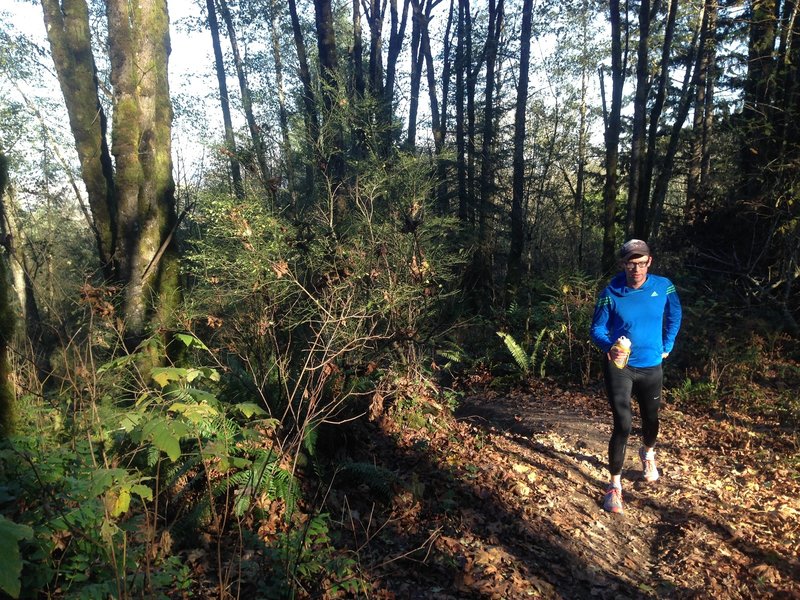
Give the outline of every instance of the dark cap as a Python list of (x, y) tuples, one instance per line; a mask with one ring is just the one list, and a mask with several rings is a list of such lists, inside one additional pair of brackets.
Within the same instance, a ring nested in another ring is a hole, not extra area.
[(619, 255), (622, 260), (627, 260), (633, 256), (650, 256), (650, 249), (646, 242), (638, 239), (631, 239), (624, 243), (619, 252)]

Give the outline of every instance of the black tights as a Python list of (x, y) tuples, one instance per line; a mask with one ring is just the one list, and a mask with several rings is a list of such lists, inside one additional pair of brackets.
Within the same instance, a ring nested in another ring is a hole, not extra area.
[(613, 431), (609, 444), (609, 471), (612, 476), (620, 474), (622, 470), (628, 438), (630, 434), (632, 421), (631, 404), (631, 396), (635, 397), (639, 405), (642, 423), (643, 444), (650, 449), (655, 444), (659, 428), (658, 412), (660, 404), (663, 374), (661, 365), (643, 368), (627, 366), (623, 369), (619, 369), (606, 360), (604, 370), (606, 388), (613, 415)]

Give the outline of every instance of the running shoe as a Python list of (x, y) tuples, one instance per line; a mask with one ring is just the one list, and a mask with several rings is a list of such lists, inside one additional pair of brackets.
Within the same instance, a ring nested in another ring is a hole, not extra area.
[(639, 450), (639, 457), (642, 463), (643, 479), (648, 482), (654, 482), (659, 479), (659, 473), (656, 464), (654, 452), (646, 453), (645, 448), (641, 447)]
[(610, 485), (607, 489), (604, 497), (603, 506), (604, 510), (613, 513), (623, 513), (622, 496), (622, 492), (620, 488)]

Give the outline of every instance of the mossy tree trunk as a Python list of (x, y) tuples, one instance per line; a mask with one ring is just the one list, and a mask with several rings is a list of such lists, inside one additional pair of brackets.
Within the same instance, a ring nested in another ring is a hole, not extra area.
[[(15, 395), (14, 388), (11, 380), (12, 372), (9, 354), (9, 349), (13, 334), (16, 319), (12, 307), (10, 275), (7, 263), (7, 253), (0, 249), (0, 299), (0, 437), (6, 437), (12, 428)], [(2, 150), (0, 150), (0, 201), (4, 195), (8, 179), (7, 162)]]
[(126, 327), (125, 335), (130, 348), (146, 335), (149, 325), (168, 329), (179, 294), (177, 253), (174, 232), (177, 220), (175, 205), (171, 153), (172, 110), (167, 79), (168, 57), (170, 49), (169, 24), (166, 0), (142, 0), (134, 4), (121, 0), (107, 0), (107, 13), (113, 101), (112, 146), (110, 152), (106, 143), (106, 121), (99, 97), (86, 0), (41, 0), (53, 59), (68, 110), (97, 235), (99, 253), (108, 282), (121, 286), (120, 310)]

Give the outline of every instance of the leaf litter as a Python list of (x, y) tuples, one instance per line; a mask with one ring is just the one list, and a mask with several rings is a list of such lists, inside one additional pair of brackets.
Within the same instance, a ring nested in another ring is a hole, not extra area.
[(356, 553), (362, 576), (372, 585), (371, 597), (404, 599), (521, 598), (800, 598), (800, 486), (796, 433), (775, 423), (732, 414), (723, 417), (685, 412), (666, 402), (656, 454), (662, 476), (655, 484), (640, 481), (641, 469), (636, 453), (640, 431), (635, 419), (623, 474), (624, 515), (613, 515), (601, 510), (602, 493), (607, 481), (606, 450), (612, 423), (602, 389), (572, 389), (541, 381), (503, 396), (488, 390), (463, 399), (453, 417), (444, 411), (435, 416), (436, 426), (410, 426), (391, 416), (375, 420), (364, 459), (391, 471), (397, 476), (391, 501), (375, 501), (362, 489), (333, 488), (330, 503), (369, 517), (368, 523), (349, 523), (341, 538)]

